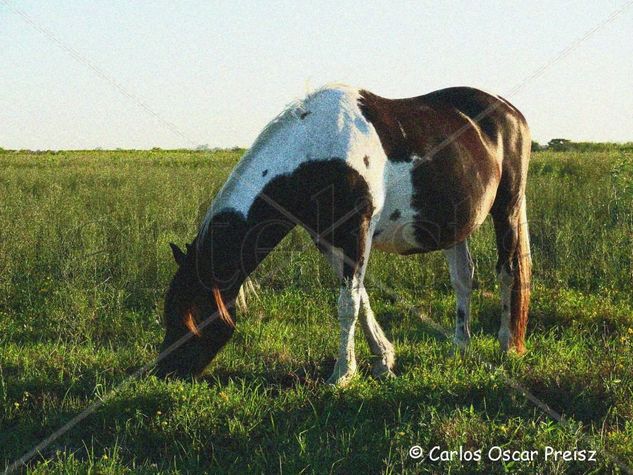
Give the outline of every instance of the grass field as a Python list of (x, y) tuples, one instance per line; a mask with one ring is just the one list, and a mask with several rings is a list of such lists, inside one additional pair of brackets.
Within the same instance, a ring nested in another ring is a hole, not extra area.
[[(237, 334), (199, 381), (164, 382), (151, 377), (129, 380), (134, 371), (153, 359), (163, 335), (161, 323), (162, 297), (175, 266), (167, 243), (190, 241), (212, 197), (240, 156), (240, 151), (210, 152), (170, 151), (1, 152), (0, 157), (0, 465), (5, 467), (95, 401), (102, 401), (96, 411), (41, 452), (27, 465), (30, 472), (144, 472), (319, 473), (498, 473), (607, 473), (620, 470), (612, 457), (633, 465), (633, 152), (535, 153), (531, 164), (528, 199), (534, 267), (533, 292), (527, 354), (521, 358), (500, 356), (495, 338), (501, 308), (494, 271), (496, 252), (490, 222), (475, 235), (471, 247), (476, 264), (476, 289), (473, 300), (473, 344), (466, 356), (453, 355), (451, 344), (435, 324), (452, 329), (454, 298), (442, 254), (402, 257), (373, 252), (367, 281), (375, 312), (397, 350), (397, 379), (379, 383), (369, 376), (369, 351), (361, 332), (356, 335), (361, 375), (343, 390), (323, 385), (333, 366), (339, 329), (335, 314), (337, 284), (329, 268), (302, 231), (293, 232), (256, 272), (262, 295), (239, 320)], [(427, 450), (433, 447), (484, 449), (483, 462), (415, 461), (407, 453), (414, 443)], [(542, 450), (533, 462), (490, 462), (484, 455), (491, 446), (522, 450)], [(543, 460), (545, 445), (561, 450), (597, 449), (597, 462)], [(558, 423), (527, 399), (514, 381), (566, 418)]]

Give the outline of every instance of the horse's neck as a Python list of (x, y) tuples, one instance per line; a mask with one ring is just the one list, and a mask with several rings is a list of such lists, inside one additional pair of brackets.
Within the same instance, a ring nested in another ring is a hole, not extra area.
[(233, 210), (225, 210), (213, 215), (204, 232), (199, 235), (200, 242), (199, 247), (201, 275), (207, 276), (206, 280), (222, 289), (229, 297), (236, 296), (242, 283), (293, 227), (293, 224), (273, 213), (250, 212), (247, 216)]
[(207, 215), (207, 220), (222, 209), (231, 209), (241, 213), (246, 216), (254, 202), (260, 194), (277, 176), (291, 174), (301, 162), (309, 159), (305, 141), (300, 133), (296, 130), (298, 126), (292, 123), (288, 124), (281, 124), (276, 127), (280, 129), (276, 135), (265, 143), (259, 145), (255, 144), (239, 162), (217, 195)]
[[(291, 127), (280, 124), (280, 128), (285, 127), (280, 137), (292, 137), (292, 140), (269, 139), (269, 143), (254, 146), (240, 161), (225, 183), (208, 211), (199, 234), (200, 248), (205, 261), (210, 263), (213, 278), (225, 282), (225, 288), (237, 291), (243, 281), (281, 240), (294, 225), (288, 218), (288, 212), (284, 213), (283, 203), (285, 196), (278, 196), (276, 184), (279, 178), (291, 174), (298, 165), (297, 157), (306, 157), (302, 140), (292, 133)], [(274, 198), (267, 196), (272, 193)]]
[[(264, 129), (249, 152), (243, 157), (218, 194), (208, 212), (200, 233), (202, 238), (200, 243), (216, 277), (225, 282), (242, 282), (294, 226), (318, 204), (317, 196), (328, 197), (323, 194), (324, 190), (330, 190), (333, 182), (325, 169), (339, 177), (343, 177), (340, 160), (332, 157), (346, 157), (349, 152), (352, 125), (351, 112), (356, 106), (357, 94), (346, 90), (333, 89), (323, 91), (298, 113), (289, 109)], [(341, 133), (338, 117), (345, 116), (351, 122), (346, 133)], [(342, 103), (346, 103), (345, 114), (341, 113)], [(337, 162), (333, 169), (332, 160)], [(313, 168), (305, 168), (312, 163)], [(325, 155), (322, 159), (313, 158)]]

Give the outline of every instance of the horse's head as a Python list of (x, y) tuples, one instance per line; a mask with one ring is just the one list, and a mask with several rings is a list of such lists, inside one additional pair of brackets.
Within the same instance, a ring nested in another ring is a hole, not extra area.
[(171, 282), (166, 296), (164, 310), (164, 324), (166, 328), (166, 334), (162, 344), (156, 374), (161, 377), (172, 376), (183, 377), (200, 374), (217, 353), (230, 338), (234, 330), (234, 320), (224, 302), (219, 289), (212, 285), (207, 285), (199, 279), (196, 245), (188, 246), (186, 254), (174, 244), (170, 244), (178, 269)]

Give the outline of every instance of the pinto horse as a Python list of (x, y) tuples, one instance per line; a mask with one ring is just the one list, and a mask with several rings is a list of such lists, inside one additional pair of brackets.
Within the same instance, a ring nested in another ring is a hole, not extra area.
[(290, 105), (264, 129), (227, 180), (210, 207), (196, 237), (186, 253), (171, 245), (178, 268), (165, 297), (165, 336), (157, 371), (159, 375), (187, 376), (200, 373), (230, 338), (235, 328), (235, 301), (246, 278), (295, 225), (303, 226), (332, 265), (341, 282), (338, 309), (340, 336), (337, 361), (328, 383), (345, 384), (355, 374), (354, 332), (358, 317), (375, 360), (372, 372), (378, 377), (392, 375), (395, 360), (394, 349), (374, 316), (363, 281), (371, 247), (403, 255), (443, 250), (448, 261), (451, 281), (457, 296), (454, 342), (461, 346), (468, 344), (473, 265), (466, 240), (491, 213), (498, 251), (497, 271), (501, 290), (501, 322), (498, 338), (502, 350), (523, 353), (528, 313), (531, 266), (527, 225), (525, 191), (531, 139), (524, 116), (505, 99), (468, 87), (448, 88), (413, 98), (390, 100), (367, 91), (338, 85), (327, 86)]

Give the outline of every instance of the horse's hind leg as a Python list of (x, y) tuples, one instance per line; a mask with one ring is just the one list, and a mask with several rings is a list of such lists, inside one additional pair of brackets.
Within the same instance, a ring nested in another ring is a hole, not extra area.
[(382, 329), (376, 320), (370, 305), (368, 295), (364, 286), (361, 291), (361, 299), (360, 318), (362, 327), (367, 341), (371, 351), (375, 358), (372, 368), (372, 373), (376, 378), (381, 378), (393, 376), (393, 368), (395, 364), (395, 352), (392, 344), (386, 337)]
[(470, 301), (472, 290), (472, 284), (474, 267), (467, 243), (468, 242), (464, 241), (444, 251), (446, 257), (449, 265), (450, 277), (452, 285), (456, 294), (456, 313), (454, 343), (460, 348), (464, 348), (468, 345), (470, 338)]
[(500, 282), (502, 311), (498, 338), (502, 350), (507, 351), (513, 348), (520, 354), (525, 351), (524, 341), (528, 317), (528, 309), (530, 294), (531, 263), (526, 213), (525, 196), (520, 196), (508, 208), (493, 210), (492, 214), (495, 229), (498, 252), (497, 274)]

